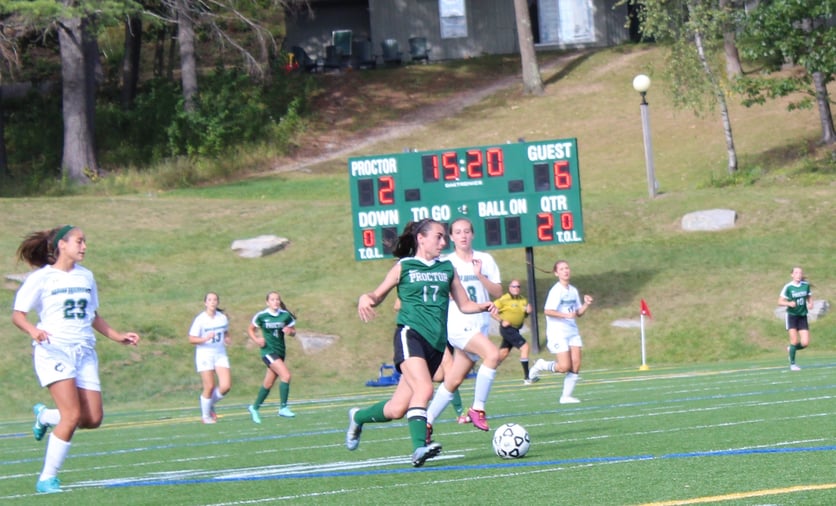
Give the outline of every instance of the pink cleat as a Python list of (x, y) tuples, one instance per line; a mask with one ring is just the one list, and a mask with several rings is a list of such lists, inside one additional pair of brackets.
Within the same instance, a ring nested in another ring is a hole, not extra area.
[(470, 407), (467, 414), (471, 420), (473, 425), (477, 428), (483, 431), (488, 431), (489, 427), (486, 420), (486, 415), (484, 411), (480, 410), (476, 410)]

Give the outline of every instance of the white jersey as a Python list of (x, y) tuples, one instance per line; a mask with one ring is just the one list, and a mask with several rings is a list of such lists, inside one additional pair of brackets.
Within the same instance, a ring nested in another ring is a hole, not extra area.
[[(444, 260), (449, 260), (454, 266), (461, 282), (470, 300), (479, 303), (492, 302), (491, 296), (474, 271), (472, 262), (463, 260), (454, 253), (440, 257)], [(473, 314), (462, 313), (455, 302), (451, 299), (449, 303), (448, 314), (448, 334), (456, 333), (457, 330), (467, 327), (479, 329), (490, 325), (490, 314), (485, 312)], [(499, 268), (492, 256), (487, 253), (479, 251), (473, 251), (473, 258), (482, 261), (481, 272), (489, 281), (499, 284), (501, 283)]]
[(227, 316), (222, 311), (216, 311), (214, 318), (204, 311), (197, 315), (194, 320), (189, 331), (189, 335), (204, 338), (211, 332), (214, 332), (214, 337), (207, 342), (196, 345), (196, 349), (211, 349), (223, 352), (225, 349), (225, 337), (227, 336), (229, 325)]
[[(571, 285), (565, 286), (558, 282), (549, 291), (545, 304), (545, 310), (553, 310), (564, 313), (570, 313), (578, 310), (582, 305), (579, 293), (575, 287)], [(568, 337), (579, 334), (578, 327), (575, 318), (562, 318), (546, 316), (546, 328), (547, 338)]]
[(96, 283), (91, 271), (79, 265), (75, 265), (71, 271), (66, 272), (47, 265), (31, 273), (16, 293), (13, 310), (28, 313), (34, 310), (38, 312), (39, 320), (36, 327), (47, 332), (51, 344), (68, 346), (84, 344), (94, 347), (96, 340), (92, 326), (99, 303)]

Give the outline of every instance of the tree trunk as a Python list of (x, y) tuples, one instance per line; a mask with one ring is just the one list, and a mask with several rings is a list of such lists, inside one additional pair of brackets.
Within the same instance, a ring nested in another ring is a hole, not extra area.
[(825, 76), (820, 72), (815, 72), (812, 74), (816, 95), (816, 100), (819, 112), (822, 131), (822, 144), (831, 144), (836, 142), (836, 131), (834, 131), (834, 126), (833, 119), (830, 107), (830, 101), (828, 91), (826, 85)]
[[(735, 26), (728, 25), (723, 35), (727, 78), (732, 79), (743, 74), (738, 50), (736, 43)], [(729, 7), (730, 0), (719, 0), (719, 7), (722, 11)]]
[(141, 18), (137, 16), (131, 16), (125, 23), (125, 34), (124, 55), (122, 65), (122, 81), (121, 100), (122, 108), (126, 110), (130, 109), (133, 105), (137, 92), (137, 88), (139, 76), (140, 56), (143, 30)]
[(528, 0), (514, 0), (516, 22), (520, 51), (524, 92), (528, 94), (541, 95), (544, 91), (544, 86), (541, 77), (535, 51), (528, 4)]
[(5, 140), (5, 109), (3, 105), (3, 97), (2, 84), (0, 81), (0, 178), (6, 178), (10, 176), (10, 173), (8, 167), (7, 154)]
[(697, 50), (699, 59), (712, 87), (714, 93), (720, 107), (722, 120), (727, 147), (728, 161), (728, 174), (734, 174), (737, 170), (737, 160), (729, 114), (724, 92), (722, 88), (719, 84), (706, 58), (704, 48), (702, 36), (701, 32), (696, 31), (694, 40)]
[(181, 79), (183, 91), (184, 105), (185, 111), (192, 112), (195, 110), (198, 91), (195, 50), (195, 45), (194, 24), (189, 11), (188, 0), (177, 0), (178, 18), (178, 42), (180, 50), (180, 57)]
[(89, 103), (94, 96), (95, 78), (89, 72), (94, 65), (86, 61), (86, 23), (82, 18), (63, 19), (58, 30), (62, 73), (62, 95), (64, 128), (62, 162), (62, 173), (69, 180), (85, 183), (90, 181), (90, 175), (98, 173), (98, 166), (95, 152), (93, 111), (96, 103)]

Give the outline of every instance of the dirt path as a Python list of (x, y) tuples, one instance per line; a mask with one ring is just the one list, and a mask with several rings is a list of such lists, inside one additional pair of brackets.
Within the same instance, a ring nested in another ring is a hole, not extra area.
[[(316, 133), (318, 149), (307, 149), (303, 147), (293, 156), (278, 160), (270, 172), (283, 172), (301, 170), (330, 160), (346, 158), (357, 151), (379, 142), (399, 138), (427, 125), (448, 117), (454, 116), (466, 108), (476, 104), (499, 91), (519, 84), (521, 80), (519, 73), (490, 82), (485, 86), (456, 94), (449, 98), (444, 99), (410, 113), (408, 118), (368, 129), (354, 135), (345, 135), (337, 129), (327, 132)], [(584, 51), (559, 56), (540, 62), (541, 74), (567, 64), (589, 53)]]

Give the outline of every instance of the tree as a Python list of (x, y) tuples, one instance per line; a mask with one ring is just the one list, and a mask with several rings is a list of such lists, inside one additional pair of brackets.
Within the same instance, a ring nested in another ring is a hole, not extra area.
[(539, 95), (545, 91), (536, 57), (529, 10), (528, 5), (528, 0), (514, 0), (516, 22), (521, 59), (523, 84), (525, 93)]
[[(763, 104), (767, 98), (781, 97), (800, 92), (806, 95), (803, 99), (790, 103), (789, 110), (812, 107), (813, 101), (817, 105), (822, 132), (822, 144), (836, 144), (836, 137), (827, 86), (836, 76), (836, 25), (833, 18), (836, 13), (836, 0), (765, 0), (747, 16), (744, 23), (744, 55), (765, 63), (763, 74), (739, 80), (736, 87), (746, 95), (743, 105)], [(789, 62), (804, 70), (802, 75), (778, 71)]]
[(738, 167), (731, 122), (725, 97), (726, 91), (717, 75), (715, 56), (724, 42), (724, 35), (728, 30), (730, 11), (718, 9), (720, 0), (625, 0), (634, 5), (642, 4), (637, 10), (642, 36), (661, 42), (670, 42), (670, 52), (667, 59), (666, 72), (669, 75), (675, 104), (691, 108), (698, 114), (707, 109), (719, 107), (726, 144), (728, 160), (727, 170), (729, 174), (735, 173)]

